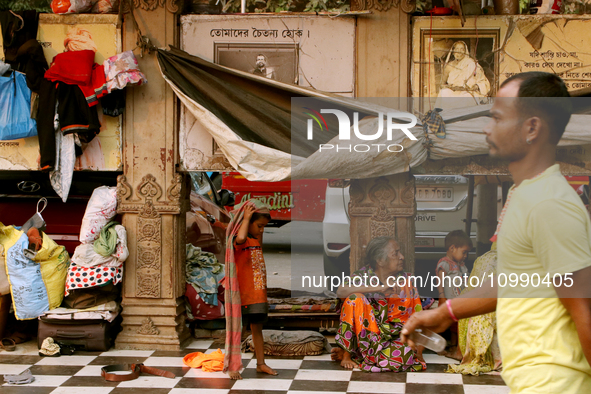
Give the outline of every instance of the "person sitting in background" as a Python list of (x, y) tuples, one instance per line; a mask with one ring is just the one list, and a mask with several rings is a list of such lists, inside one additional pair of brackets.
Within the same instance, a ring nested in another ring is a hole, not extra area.
[[(500, 370), (502, 365), (501, 356), (497, 340), (496, 327), (496, 312), (492, 312), (484, 315), (475, 316), (468, 319), (461, 319), (458, 323), (458, 346), (463, 357), (460, 364), (449, 365), (447, 372), (477, 375), (488, 372)], [(470, 277), (484, 278), (490, 278), (490, 275), (496, 275), (497, 259), (497, 253), (496, 242), (494, 242), (490, 251), (477, 258), (474, 264)], [(461, 292), (463, 294), (472, 289), (470, 279), (467, 280), (468, 286)]]
[[(373, 372), (392, 371), (396, 372), (407, 371), (419, 371), (427, 368), (422, 356), (422, 348), (415, 352), (409, 347), (402, 344), (399, 339), (400, 332), (403, 325), (412, 314), (422, 310), (421, 303), (417, 289), (411, 284), (407, 274), (403, 272), (404, 264), (404, 257), (401, 253), (399, 243), (392, 237), (378, 237), (371, 240), (367, 246), (364, 267), (351, 274), (351, 282), (340, 287), (337, 291), (337, 297), (345, 300), (342, 307), (339, 328), (335, 339), (338, 347), (332, 349), (332, 360), (341, 362), (341, 366), (347, 369), (358, 367), (364, 371)], [(406, 284), (402, 288), (395, 286), (398, 278), (398, 284)]]
[[(455, 298), (459, 296), (464, 288), (464, 285), (454, 286), (454, 278), (458, 276), (462, 277), (467, 276), (468, 272), (464, 262), (472, 248), (472, 242), (468, 235), (462, 230), (456, 230), (449, 233), (445, 239), (446, 256), (440, 259), (436, 267), (436, 274), (440, 279), (440, 283), (438, 286), (439, 300), (439, 304), (442, 305), (449, 299)], [(458, 360), (462, 360), (462, 354), (457, 346), (458, 342), (457, 333), (457, 323), (451, 327), (451, 346), (449, 350), (445, 355)], [(461, 280), (463, 285), (464, 279)]]

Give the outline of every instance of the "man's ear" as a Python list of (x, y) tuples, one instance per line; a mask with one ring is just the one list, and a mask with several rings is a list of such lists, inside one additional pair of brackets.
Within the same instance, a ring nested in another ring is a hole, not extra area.
[(541, 118), (536, 116), (528, 118), (524, 121), (522, 130), (524, 130), (526, 142), (529, 141), (533, 142), (540, 137), (541, 132), (542, 128), (542, 122)]

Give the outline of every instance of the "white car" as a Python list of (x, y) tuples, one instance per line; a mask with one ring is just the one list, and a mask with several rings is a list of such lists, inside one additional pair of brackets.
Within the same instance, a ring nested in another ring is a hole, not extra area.
[[(415, 256), (416, 260), (425, 259), (439, 259), (445, 254), (444, 241), (446, 235), (451, 231), (465, 228), (466, 208), (468, 197), (468, 178), (457, 175), (415, 175), (417, 210), (415, 218), (416, 231), (415, 238)], [(326, 195), (325, 212), (323, 223), (324, 268), (326, 275), (339, 275), (343, 272), (349, 273), (350, 237), (350, 219), (348, 215), (349, 193), (349, 187), (347, 183), (342, 181), (328, 183)], [(476, 247), (476, 224), (472, 223), (470, 235)], [(476, 215), (476, 196), (473, 205), (473, 220)]]

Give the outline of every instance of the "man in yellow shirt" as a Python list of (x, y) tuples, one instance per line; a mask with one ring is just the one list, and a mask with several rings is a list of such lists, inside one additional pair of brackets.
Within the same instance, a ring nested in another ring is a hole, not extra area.
[(414, 314), (402, 330), (402, 339), (415, 346), (408, 337), (416, 328), (428, 328), (438, 332), (445, 330), (456, 320), (496, 311), (498, 335), (503, 364), (503, 377), (513, 394), (559, 394), (591, 393), (591, 285), (591, 223), (583, 203), (561, 174), (556, 159), (556, 148), (572, 113), (568, 91), (560, 78), (550, 73), (533, 72), (517, 74), (503, 83), (491, 111), (491, 120), (485, 128), (491, 156), (507, 159), (514, 182), (501, 216), (497, 230), (498, 264), (497, 280), (440, 306), (436, 309)]

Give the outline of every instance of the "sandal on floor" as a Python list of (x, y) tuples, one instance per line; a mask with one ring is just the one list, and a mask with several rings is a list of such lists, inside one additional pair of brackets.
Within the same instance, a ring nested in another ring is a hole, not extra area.
[(3, 338), (0, 342), (0, 348), (5, 350), (11, 352), (16, 350), (16, 342), (11, 338)]
[(30, 340), (33, 337), (22, 332), (14, 332), (8, 339), (13, 340), (14, 344), (18, 344), (26, 342)]

